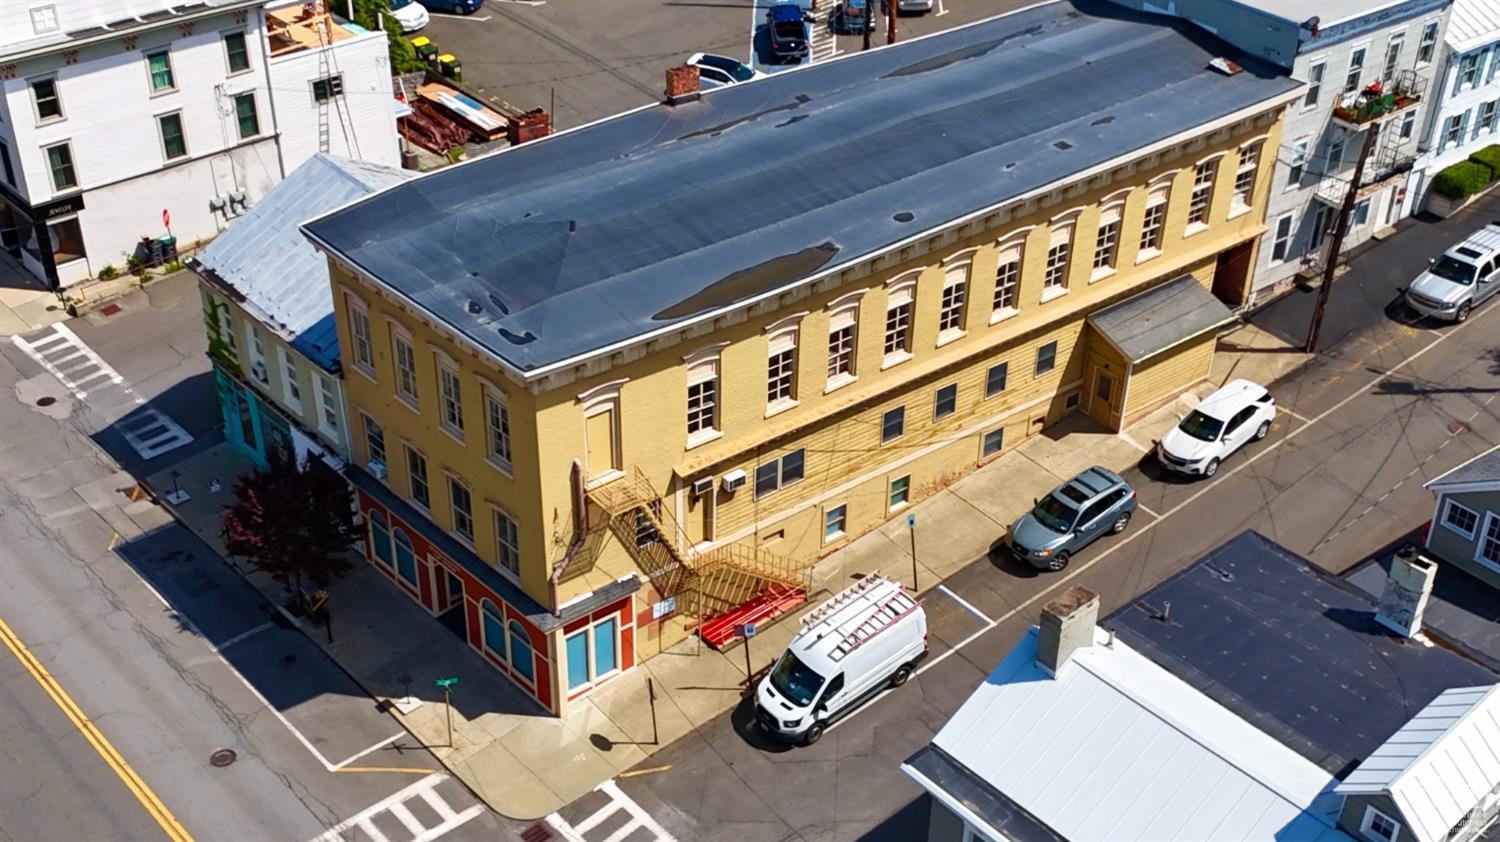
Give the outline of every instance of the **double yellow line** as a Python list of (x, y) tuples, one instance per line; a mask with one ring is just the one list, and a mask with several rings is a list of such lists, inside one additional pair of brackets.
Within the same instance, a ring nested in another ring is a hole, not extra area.
[(9, 626), (0, 618), (0, 639), (120, 779), (161, 828), (169, 839), (179, 842), (192, 842), (192, 837), (161, 801), (95, 726)]

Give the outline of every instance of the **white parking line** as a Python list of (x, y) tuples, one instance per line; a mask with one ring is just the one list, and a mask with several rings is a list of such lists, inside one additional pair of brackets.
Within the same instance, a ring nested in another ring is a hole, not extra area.
[[(429, 12), (429, 15), (439, 17), (480, 22), (491, 20), (493, 16), (480, 16), (435, 12)], [(516, 2), (522, 5), (542, 5), (542, 3), (537, 3), (531, 2), (521, 3), (520, 0), (509, 0), (512, 2)]]
[(1137, 500), (1137, 507), (1157, 520), (1161, 520), (1161, 515)]
[(387, 746), (406, 735), (405, 730), (381, 741), (367, 748), (362, 750), (340, 762), (333, 765), (332, 771), (336, 771), (345, 767), (357, 760), (371, 753)]
[(213, 645), (209, 648), (216, 653), (221, 652), (247, 639), (273, 627), (274, 623), (268, 621), (260, 625), (236, 635), (220, 643)]
[(1285, 406), (1281, 406), (1278, 410), (1306, 424), (1309, 423), (1309, 419)]
[[(445, 773), (434, 773), (402, 789), (338, 824), (316, 837), (310, 842), (343, 842), (367, 838), (380, 842), (391, 842), (390, 838), (378, 829), (372, 819), (381, 812), (389, 812), (412, 834), (410, 842), (429, 842), (449, 832), (484, 812), (484, 807), (477, 804), (457, 813), (434, 789), (450, 777)], [(438, 825), (426, 827), (404, 803), (420, 797), (437, 812), (441, 820)], [(357, 833), (345, 837), (345, 832), (356, 829)]]
[(990, 618), (970, 603), (962, 598), (942, 584), (936, 586), (935, 590), (940, 591), (955, 601), (969, 613), (983, 621), (990, 622)]

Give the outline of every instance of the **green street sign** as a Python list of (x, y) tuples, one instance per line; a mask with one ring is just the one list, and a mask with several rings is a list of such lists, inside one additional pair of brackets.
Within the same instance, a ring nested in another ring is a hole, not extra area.
[(433, 683), (437, 686), (445, 689), (453, 687), (459, 683), (459, 677), (451, 677), (438, 679)]

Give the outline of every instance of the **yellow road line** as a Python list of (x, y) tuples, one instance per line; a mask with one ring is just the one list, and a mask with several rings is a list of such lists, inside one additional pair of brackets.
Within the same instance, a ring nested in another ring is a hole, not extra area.
[(429, 768), (397, 767), (378, 767), (369, 766), (365, 767), (341, 767), (334, 770), (336, 772), (385, 773), (432, 774), (437, 770)]
[(661, 766), (639, 769), (621, 773), (616, 777), (621, 779), (666, 771), (672, 768), (671, 764)]
[(169, 839), (179, 842), (192, 842), (192, 837), (168, 809), (80, 709), (58, 682), (26, 647), (10, 627), (0, 618), (0, 639), (120, 779), (161, 828)]

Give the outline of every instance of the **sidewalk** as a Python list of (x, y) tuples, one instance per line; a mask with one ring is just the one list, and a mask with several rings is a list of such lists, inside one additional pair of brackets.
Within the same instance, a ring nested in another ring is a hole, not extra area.
[[(534, 819), (559, 809), (740, 702), (745, 687), (745, 656), (739, 646), (718, 653), (692, 638), (615, 679), (560, 718), (547, 715), (448, 630), (361, 561), (330, 589), (333, 642), (322, 627), (302, 622), (303, 631), (495, 811), (515, 819)], [(1075, 415), (910, 509), (918, 520), (918, 578), (924, 591), (990, 551), (990, 543), (1038, 496), (1089, 465), (1100, 464), (1122, 471), (1138, 463), (1151, 445), (1211, 385), (1205, 384), (1119, 435), (1106, 432), (1084, 417)], [(226, 442), (161, 468), (143, 479), (161, 496), (175, 486), (192, 495), (179, 506), (168, 506), (176, 518), (222, 554), (219, 514), (232, 498), (233, 479), (251, 465)], [(898, 518), (830, 555), (814, 568), (814, 591), (837, 591), (861, 574), (879, 571), (902, 582), (911, 581), (912, 557), (905, 518)], [(1270, 383), (1306, 359), (1254, 325), (1244, 325), (1221, 340), (1221, 348), (1259, 350), (1223, 352), (1214, 369), (1214, 386), (1235, 375)], [(758, 673), (783, 651), (798, 627), (796, 613), (763, 629), (751, 646), (751, 667)], [(454, 697), (452, 745), (448, 745), (445, 710), (434, 679), (460, 676)], [(247, 576), (273, 603), (281, 604), (282, 589), (263, 574), (248, 572)], [(402, 712), (393, 703), (409, 693), (423, 703)], [(654, 731), (647, 687), (648, 678), (656, 695)], [(221, 483), (218, 493), (209, 491), (212, 479)]]
[(47, 290), (44, 284), (29, 273), (7, 253), (0, 251), (0, 338), (25, 334), (69, 318), (67, 313), (56, 295)]

